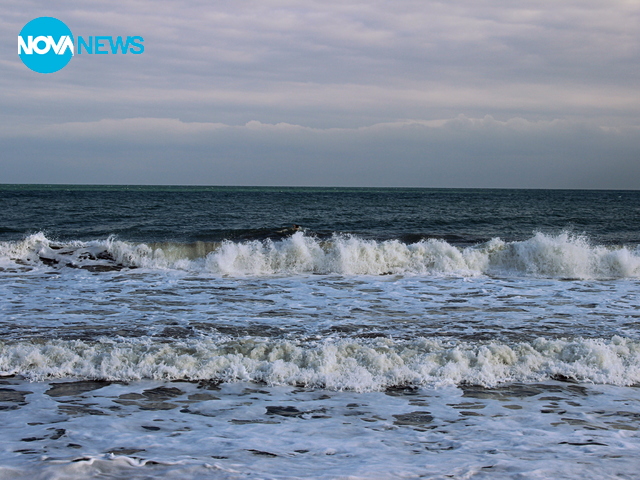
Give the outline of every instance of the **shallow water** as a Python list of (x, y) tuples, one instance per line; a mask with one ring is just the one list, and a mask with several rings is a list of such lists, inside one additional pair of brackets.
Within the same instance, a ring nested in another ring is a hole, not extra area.
[(25, 382), (17, 378), (3, 379), (0, 395), (3, 434), (0, 447), (4, 459), (0, 478), (84, 478), (97, 475), (104, 478), (358, 478), (636, 478), (635, 460), (640, 452), (638, 429), (640, 389), (560, 382), (514, 383), (495, 388), (466, 386), (439, 388), (392, 388), (382, 392), (358, 393), (245, 383), (185, 382)]

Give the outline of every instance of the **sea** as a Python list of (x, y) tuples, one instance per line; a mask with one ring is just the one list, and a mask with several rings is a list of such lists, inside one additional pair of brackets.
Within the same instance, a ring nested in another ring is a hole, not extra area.
[(0, 479), (598, 479), (638, 479), (640, 452), (640, 191), (136, 186), (0, 185)]

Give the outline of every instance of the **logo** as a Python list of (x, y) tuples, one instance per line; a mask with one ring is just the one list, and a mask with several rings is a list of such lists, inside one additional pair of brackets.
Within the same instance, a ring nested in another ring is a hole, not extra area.
[(58, 71), (68, 64), (74, 54), (73, 36), (70, 29), (61, 21), (52, 17), (39, 17), (27, 23), (22, 29), (18, 37), (18, 54), (25, 65), (32, 70), (41, 73), (52, 73)]
[(25, 65), (32, 70), (41, 73), (52, 73), (60, 70), (67, 65), (75, 54), (125, 54), (129, 53), (140, 54), (144, 52), (143, 37), (139, 36), (127, 36), (125, 41), (124, 37), (100, 36), (78, 37), (74, 40), (71, 30), (61, 21), (52, 17), (39, 17), (27, 23), (20, 32), (18, 38), (18, 54)]

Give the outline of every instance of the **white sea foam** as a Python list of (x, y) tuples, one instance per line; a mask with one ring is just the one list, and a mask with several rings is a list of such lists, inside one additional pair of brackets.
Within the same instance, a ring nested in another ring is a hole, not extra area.
[(319, 274), (368, 275), (392, 274), (451, 275), (474, 276), (486, 274), (585, 279), (594, 278), (640, 278), (640, 250), (621, 246), (616, 247), (594, 246), (584, 237), (562, 233), (555, 236), (539, 233), (524, 241), (506, 242), (498, 238), (470, 247), (459, 247), (437, 239), (430, 239), (408, 244), (395, 240), (380, 241), (368, 240), (349, 235), (335, 235), (328, 241), (298, 233), (281, 240), (180, 244), (175, 243), (153, 244), (135, 243), (118, 240), (114, 237), (90, 242), (72, 242), (57, 244), (41, 233), (31, 235), (21, 242), (0, 242), (0, 261), (5, 265), (16, 262), (35, 265), (41, 260), (69, 266), (82, 266), (102, 264), (153, 269), (173, 269), (203, 272), (229, 276)]
[(223, 384), (150, 381), (108, 383), (26, 382), (14, 378), (9, 387), (25, 394), (25, 401), (0, 410), (2, 424), (0, 480), (173, 479), (343, 479), (487, 478), (496, 479), (572, 479), (635, 478), (640, 444), (635, 418), (640, 397), (638, 389), (612, 386), (542, 382), (531, 385), (515, 384), (496, 389), (458, 388), (399, 390), (384, 392), (318, 391), (293, 387), (266, 386), (240, 382)]
[(339, 390), (372, 391), (396, 385), (436, 385), (469, 384), (492, 386), (505, 382), (539, 381), (560, 376), (597, 384), (630, 385), (640, 383), (640, 342), (615, 336), (611, 339), (538, 339), (534, 341), (510, 344), (498, 342), (474, 343), (448, 343), (440, 340), (423, 338), (413, 341), (395, 341), (388, 339), (365, 341), (343, 340), (304, 345), (288, 341), (251, 338), (217, 341), (205, 338), (190, 342), (176, 340), (169, 344), (146, 339), (103, 340), (96, 343), (54, 340), (5, 344), (0, 347), (0, 373), (5, 374), (19, 374), (34, 380), (69, 377), (115, 380), (215, 379), (225, 381), (254, 381), (277, 385), (301, 385)]

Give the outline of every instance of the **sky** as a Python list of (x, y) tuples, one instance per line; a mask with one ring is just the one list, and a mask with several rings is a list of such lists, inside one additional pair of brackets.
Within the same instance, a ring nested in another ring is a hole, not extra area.
[[(317, 1), (259, 0), (197, 0), (65, 1), (3, 0), (0, 15), (0, 183), (236, 185), (640, 189), (640, 0), (458, 0), (439, 2), (424, 0)], [(59, 72), (44, 75), (27, 69), (17, 54), (17, 35), (28, 20), (48, 15), (63, 21), (76, 36), (143, 36), (144, 54), (77, 55)]]

